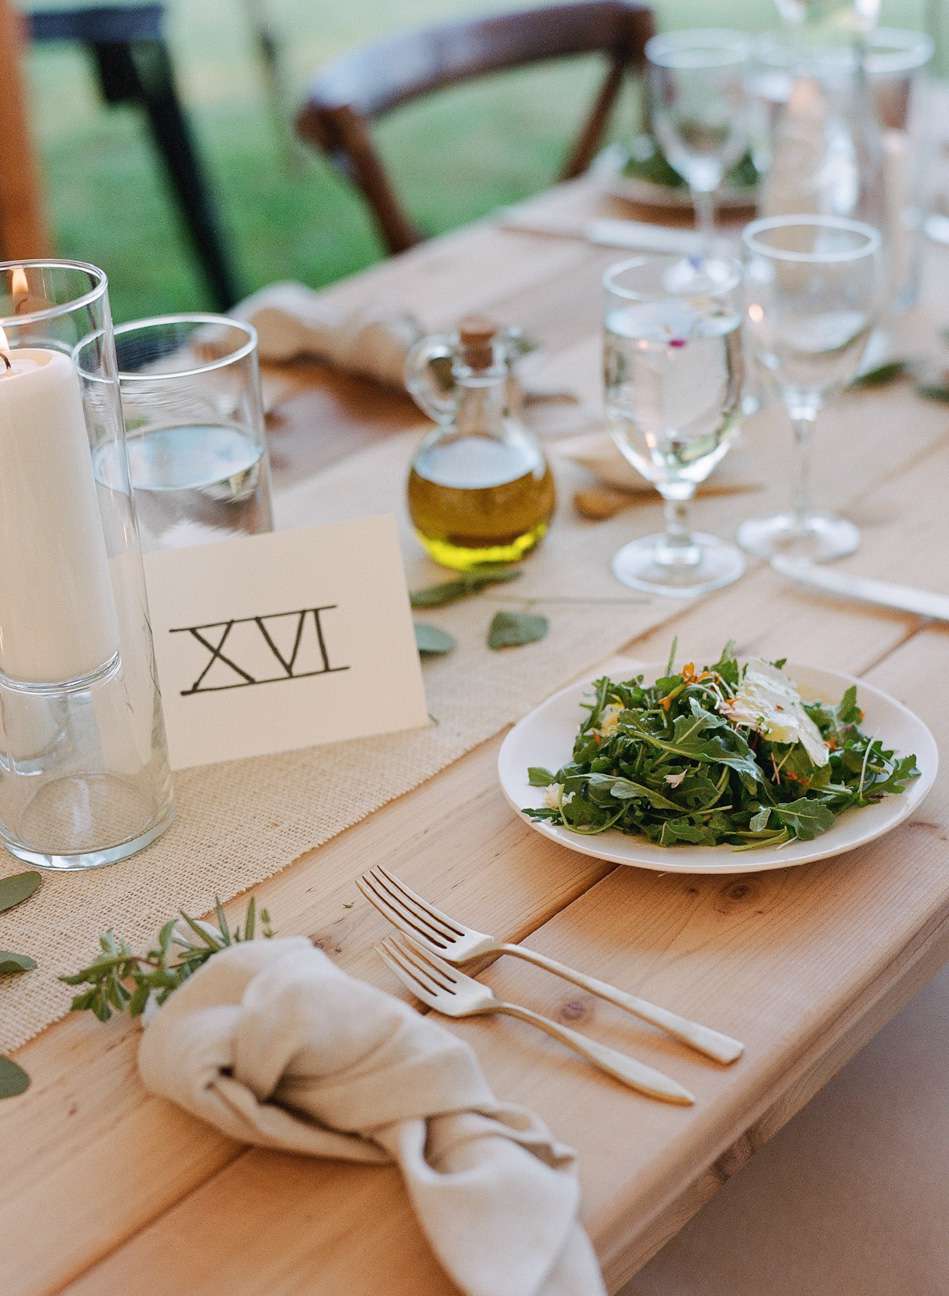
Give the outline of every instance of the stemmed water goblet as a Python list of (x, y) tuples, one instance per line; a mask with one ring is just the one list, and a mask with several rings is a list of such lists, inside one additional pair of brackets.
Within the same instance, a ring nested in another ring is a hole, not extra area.
[(725, 455), (737, 431), (742, 389), (741, 268), (737, 261), (722, 259), (693, 263), (673, 257), (637, 257), (612, 267), (605, 275), (604, 356), (605, 399), (610, 432), (621, 453), (640, 474), (655, 485), (665, 502), (666, 533), (639, 538), (624, 546), (613, 558), (613, 571), (620, 581), (631, 587), (669, 596), (691, 597), (737, 580), (745, 564), (738, 547), (711, 536), (690, 532), (687, 509), (697, 487)]
[(741, 33), (722, 29), (700, 29), (669, 33), (653, 37), (645, 46), (648, 65), (648, 107), (651, 129), (667, 161), (689, 185), (705, 255), (709, 256), (714, 238), (718, 191), (726, 174), (740, 159), (747, 145), (745, 75), (751, 44)]
[(854, 552), (859, 542), (859, 531), (851, 521), (813, 509), (810, 487), (810, 447), (817, 416), (827, 399), (844, 388), (855, 376), (880, 309), (882, 296), (881, 237), (875, 228), (858, 221), (830, 216), (791, 215), (754, 221), (744, 229), (746, 335), (750, 350), (763, 374), (777, 390), (791, 419), (796, 449), (796, 466), (791, 507), (784, 513), (746, 520), (738, 529), (739, 543), (748, 551), (767, 558), (779, 553), (820, 561)]

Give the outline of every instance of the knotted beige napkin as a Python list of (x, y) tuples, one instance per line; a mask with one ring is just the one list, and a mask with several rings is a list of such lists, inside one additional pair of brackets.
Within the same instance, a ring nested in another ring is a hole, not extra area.
[(266, 362), (280, 363), (304, 356), (322, 359), (349, 372), (398, 388), (404, 387), (404, 367), (407, 351), (422, 335), (423, 329), (412, 314), (384, 304), (345, 312), (328, 303), (321, 294), (299, 283), (288, 281), (269, 285), (246, 299), (234, 309), (233, 314), (251, 323), (257, 331), (260, 358)]
[(470, 1048), (438, 1024), (393, 997), (340, 971), (304, 938), (253, 941), (235, 945), (214, 956), (151, 1017), (140, 1044), (139, 1067), (145, 1085), (237, 1139), (272, 1148), (353, 1161), (398, 1163), (421, 1227), (446, 1271), (467, 1296), (603, 1296), (604, 1289), (592, 1248), (578, 1221), (579, 1194), (573, 1151), (557, 1143), (534, 1114), (496, 1101)]
[[(626, 460), (609, 434), (604, 431), (584, 433), (573, 437), (559, 439), (549, 447), (552, 454), (570, 459), (586, 468), (601, 482), (617, 490), (654, 496), (656, 487), (639, 474)], [(711, 477), (699, 487), (700, 492), (707, 495), (731, 493), (759, 489), (760, 483), (755, 480), (740, 450), (733, 450), (716, 468)]]

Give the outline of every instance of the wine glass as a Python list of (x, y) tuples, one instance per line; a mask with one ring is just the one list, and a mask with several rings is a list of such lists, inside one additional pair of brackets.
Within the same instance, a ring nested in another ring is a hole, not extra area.
[(605, 400), (611, 436), (628, 462), (659, 491), (665, 502), (666, 533), (637, 539), (621, 548), (613, 559), (613, 573), (627, 586), (669, 596), (690, 597), (735, 581), (744, 570), (744, 559), (735, 545), (689, 530), (688, 510), (697, 486), (725, 455), (738, 429), (742, 386), (741, 267), (737, 261), (724, 259), (693, 262), (667, 256), (631, 259), (614, 266), (605, 274), (604, 353)]
[(675, 32), (652, 37), (645, 48), (648, 65), (648, 106), (651, 129), (667, 161), (689, 185), (706, 256), (710, 253), (715, 229), (717, 194), (726, 173), (739, 161), (747, 145), (744, 83), (750, 43), (741, 33), (722, 29), (702, 29)]
[(738, 542), (748, 551), (767, 558), (779, 552), (819, 562), (855, 551), (860, 532), (852, 522), (834, 515), (813, 511), (810, 488), (810, 445), (818, 413), (829, 397), (843, 389), (855, 377), (880, 309), (882, 296), (881, 237), (875, 228), (858, 221), (832, 216), (791, 215), (754, 221), (744, 229), (746, 334), (753, 356), (786, 405), (794, 433), (797, 462), (790, 511), (745, 521), (738, 530)]

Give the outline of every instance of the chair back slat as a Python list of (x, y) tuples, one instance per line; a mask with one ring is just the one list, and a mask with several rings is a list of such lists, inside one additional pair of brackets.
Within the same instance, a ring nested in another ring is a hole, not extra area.
[(296, 121), (300, 134), (324, 151), (341, 172), (364, 193), (390, 252), (402, 251), (422, 238), (402, 207), (371, 138), (370, 123), (396, 107), (433, 92), (471, 79), (552, 59), (599, 52), (609, 60), (606, 78), (571, 150), (562, 174), (566, 179), (586, 169), (597, 147), (626, 72), (642, 64), (645, 44), (653, 30), (651, 10), (635, 0), (582, 0), (553, 6), (443, 24), (391, 37), (343, 55), (317, 75)]

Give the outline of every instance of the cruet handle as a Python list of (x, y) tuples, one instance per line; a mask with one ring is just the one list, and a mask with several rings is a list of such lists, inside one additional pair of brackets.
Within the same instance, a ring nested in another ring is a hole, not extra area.
[(455, 343), (453, 338), (447, 334), (426, 337), (414, 344), (407, 354), (405, 365), (405, 380), (407, 389), (421, 410), (440, 425), (454, 421), (457, 409), (457, 395), (453, 384), (438, 381), (440, 375), (447, 375), (450, 379), (451, 364), (455, 354)]

